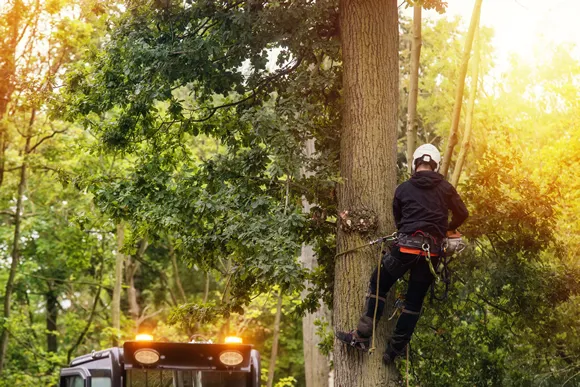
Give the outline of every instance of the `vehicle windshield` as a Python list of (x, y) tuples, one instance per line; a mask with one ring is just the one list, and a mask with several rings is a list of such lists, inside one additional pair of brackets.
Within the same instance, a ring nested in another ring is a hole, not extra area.
[(170, 370), (148, 369), (131, 369), (127, 371), (127, 378), (126, 387), (250, 387), (247, 382), (249, 373), (245, 372), (218, 372), (187, 370)]

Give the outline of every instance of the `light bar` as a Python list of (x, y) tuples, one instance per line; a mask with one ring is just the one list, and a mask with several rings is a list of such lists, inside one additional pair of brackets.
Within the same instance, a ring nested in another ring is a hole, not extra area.
[(153, 336), (148, 334), (137, 334), (135, 338), (136, 341), (153, 341)]
[(224, 343), (229, 344), (235, 344), (233, 343), (239, 344), (243, 343), (243, 341), (241, 337), (233, 336), (229, 336), (225, 338)]

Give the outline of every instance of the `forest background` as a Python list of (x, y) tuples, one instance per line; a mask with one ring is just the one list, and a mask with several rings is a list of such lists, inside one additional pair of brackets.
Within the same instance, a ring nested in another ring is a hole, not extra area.
[[(168, 340), (186, 341), (193, 333), (218, 340), (228, 334), (238, 334), (262, 352), (264, 382), (280, 386), (306, 386), (314, 367), (327, 373), (332, 367), (333, 329), (327, 308), (333, 305), (338, 208), (336, 187), (344, 182), (339, 173), (343, 78), (337, 1), (207, 1), (100, 2), (88, 0), (10, 0), (0, 6), (0, 283), (4, 308), (0, 341), (0, 386), (56, 385), (58, 370), (73, 357), (120, 343), (143, 331)], [(471, 120), (472, 138), (458, 188), (472, 215), (462, 230), (470, 246), (453, 264), (453, 280), (448, 300), (427, 302), (410, 350), (410, 379), (417, 385), (580, 386), (579, 281), (580, 224), (575, 214), (580, 210), (579, 172), (580, 63), (571, 44), (542, 46), (532, 60), (514, 56), (500, 72), (496, 67), (491, 29), (481, 26), (475, 45), (481, 54), (476, 79), (480, 79)], [(443, 15), (423, 22), (417, 109), (417, 142), (446, 147), (469, 21)], [(412, 20), (408, 12), (399, 15), (399, 126), (396, 176), (400, 182), (407, 177), (406, 129), (412, 42)], [(460, 131), (464, 133), (470, 92), (476, 84), (468, 75)], [(314, 345), (302, 343), (314, 336), (323, 364), (304, 360)], [(318, 310), (318, 317), (303, 321), (303, 315)]]

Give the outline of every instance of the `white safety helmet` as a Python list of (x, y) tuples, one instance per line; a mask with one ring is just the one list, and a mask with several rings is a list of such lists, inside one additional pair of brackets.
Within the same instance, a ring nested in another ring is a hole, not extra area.
[(430, 144), (425, 144), (418, 147), (415, 151), (413, 155), (413, 163), (412, 167), (413, 173), (416, 169), (416, 166), (421, 162), (429, 163), (433, 168), (433, 170), (437, 172), (439, 170), (441, 159), (441, 155), (438, 149), (434, 145)]

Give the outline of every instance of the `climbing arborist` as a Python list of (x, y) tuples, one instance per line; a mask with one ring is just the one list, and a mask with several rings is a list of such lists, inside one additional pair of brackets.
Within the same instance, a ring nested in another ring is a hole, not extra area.
[[(393, 333), (389, 340), (386, 351), (383, 356), (383, 362), (388, 365), (398, 356), (402, 354), (410, 340), (420, 316), (424, 298), (434, 280), (434, 270), (442, 253), (443, 240), (448, 233), (454, 233), (469, 215), (465, 205), (452, 185), (438, 172), (441, 159), (440, 151), (429, 143), (417, 148), (413, 155), (413, 174), (411, 178), (397, 187), (393, 202), (393, 209), (396, 226), (398, 231), (396, 241), (389, 251), (382, 259), (382, 263), (371, 275), (364, 315), (360, 318), (357, 328), (349, 332), (337, 332), (336, 337), (341, 341), (363, 351), (368, 351), (374, 325), (383, 314), (386, 295), (395, 282), (410, 270), (410, 276), (402, 310)], [(448, 219), (450, 210), (452, 214), (451, 223)]]

